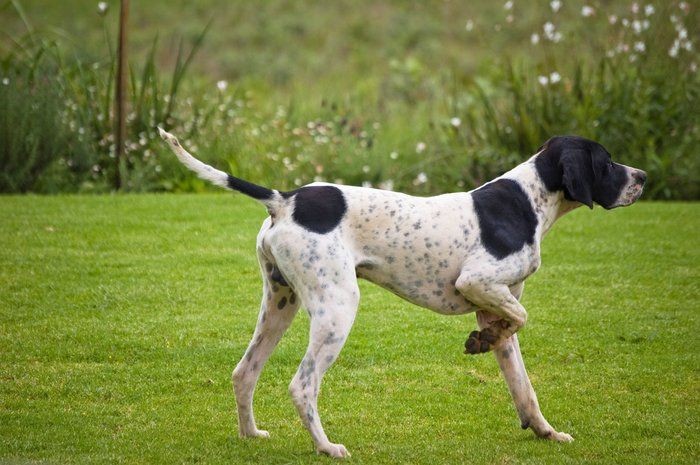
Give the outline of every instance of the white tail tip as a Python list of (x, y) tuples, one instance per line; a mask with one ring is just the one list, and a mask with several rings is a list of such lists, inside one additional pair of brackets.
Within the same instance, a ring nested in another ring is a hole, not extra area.
[(171, 144), (179, 147), (179, 143), (176, 137), (164, 130), (159, 126), (157, 128), (160, 136), (162, 139)]

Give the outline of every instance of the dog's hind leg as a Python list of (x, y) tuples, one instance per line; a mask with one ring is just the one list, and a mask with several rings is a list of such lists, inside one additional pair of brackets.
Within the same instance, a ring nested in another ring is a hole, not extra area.
[[(574, 439), (568, 434), (556, 431), (547, 421), (541, 413), (537, 397), (527, 374), (520, 349), (517, 334), (513, 334), (501, 344), (493, 348), (495, 356), (513, 399), (523, 429), (531, 428), (538, 437), (563, 442), (569, 442)], [(479, 327), (483, 329), (491, 326), (498, 321), (499, 317), (481, 310), (476, 312)], [(523, 285), (522, 283), (511, 288), (514, 297), (519, 299), (522, 293)]]
[(291, 323), (299, 307), (299, 300), (297, 296), (285, 281), (279, 277), (279, 271), (264, 255), (261, 250), (257, 250), (263, 276), (263, 295), (257, 323), (252, 339), (244, 355), (234, 370), (232, 376), (233, 385), (237, 407), (239, 431), (240, 437), (268, 437), (270, 433), (257, 429), (254, 417), (252, 404), (255, 387), (263, 367), (274, 349)]
[(304, 425), (311, 434), (316, 451), (337, 458), (343, 458), (350, 455), (343, 445), (331, 443), (323, 429), (318, 409), (317, 401), (321, 382), (324, 374), (337, 358), (350, 332), (356, 313), (359, 300), (359, 290), (353, 265), (348, 266), (347, 261), (345, 266), (325, 263), (322, 269), (317, 270), (318, 276), (327, 275), (303, 290), (299, 290), (310, 315), (310, 332), (308, 348), (289, 387), (290, 395)]

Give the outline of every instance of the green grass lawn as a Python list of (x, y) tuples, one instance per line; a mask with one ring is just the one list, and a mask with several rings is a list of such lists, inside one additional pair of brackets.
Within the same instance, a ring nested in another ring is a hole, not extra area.
[[(316, 456), (287, 394), (287, 387), (305, 350), (309, 317), (302, 311), (264, 370), (256, 395), (258, 425), (272, 433), (271, 440), (239, 440), (229, 376), (251, 336), (257, 316), (260, 282), (254, 251), (255, 234), (265, 209), (245, 198), (207, 194), (82, 197), (0, 197), (0, 463), (203, 463), (248, 464), (331, 463), (331, 459)], [(520, 336), (524, 357), (544, 413), (554, 427), (572, 434), (577, 441), (565, 445), (536, 440), (531, 432), (522, 430), (493, 356), (463, 356), (461, 344), (475, 326), (474, 317), (443, 317), (413, 306), (372, 285), (363, 282), (361, 308), (348, 343), (323, 385), (319, 407), (331, 440), (344, 443), (352, 453), (351, 463), (446, 463), (700, 463), (700, 319), (698, 315), (700, 294), (700, 204), (644, 203), (612, 212), (579, 210), (562, 219), (544, 241), (542, 269), (528, 281), (524, 301), (530, 317)]]

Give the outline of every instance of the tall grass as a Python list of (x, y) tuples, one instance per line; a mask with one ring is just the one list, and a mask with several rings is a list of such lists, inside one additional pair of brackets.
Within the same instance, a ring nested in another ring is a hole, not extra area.
[[(60, 40), (61, 33), (38, 33), (27, 19), (20, 2), (14, 0), (10, 3), (25, 24), (25, 34), (12, 38), (15, 46), (0, 62), (3, 84), (0, 88), (0, 129), (3, 141), (0, 145), (2, 169), (0, 192), (105, 191), (111, 189), (109, 180), (113, 178), (115, 148), (113, 132), (114, 122), (114, 76), (116, 64), (116, 54), (106, 21), (105, 11), (101, 11), (104, 33), (104, 57), (95, 59), (81, 54), (79, 50), (63, 46)], [(172, 72), (168, 76), (155, 64), (159, 41), (155, 38), (141, 66), (130, 66), (130, 86), (128, 95), (127, 136), (125, 142), (126, 164), (125, 190), (148, 191), (170, 189), (171, 185), (161, 179), (162, 164), (154, 155), (153, 147), (157, 142), (156, 126), (181, 127), (181, 121), (176, 115), (180, 102), (181, 87), (193, 57), (201, 46), (207, 31), (206, 26), (188, 47), (180, 40)], [(190, 125), (187, 132), (195, 132), (198, 128)]]
[(32, 190), (54, 191), (61, 188), (53, 184), (55, 180), (49, 171), (53, 164), (63, 161), (62, 171), (64, 177), (70, 177), (73, 173), (85, 170), (89, 163), (90, 158), (83, 135), (73, 131), (65, 124), (64, 113), (63, 89), (60, 82), (51, 78), (55, 71), (41, 56), (36, 56), (32, 68), (19, 69), (15, 68), (12, 73), (6, 73), (0, 88), (0, 166), (0, 192), (26, 192)]

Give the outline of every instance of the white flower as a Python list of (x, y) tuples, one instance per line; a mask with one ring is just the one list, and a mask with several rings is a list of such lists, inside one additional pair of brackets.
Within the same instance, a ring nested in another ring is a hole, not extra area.
[(675, 58), (678, 56), (679, 48), (680, 44), (678, 40), (676, 39), (673, 44), (668, 53), (670, 57)]
[(103, 16), (105, 15), (108, 9), (108, 5), (107, 2), (101, 1), (103, 2), (98, 2), (97, 9), (98, 15)]
[(461, 119), (458, 117), (454, 117), (450, 119), (450, 124), (454, 127), (456, 128), (460, 126), (461, 124)]
[(363, 173), (369, 173), (370, 171), (370, 166), (366, 165), (365, 164), (362, 168)]
[(679, 3), (679, 8), (686, 13), (688, 13), (689, 9), (689, 5), (687, 2), (683, 1)]
[(384, 190), (393, 191), (394, 187), (394, 183), (393, 180), (389, 179), (379, 183), (379, 188)]
[(216, 85), (217, 85), (218, 90), (223, 92), (224, 91), (225, 91), (228, 85), (227, 81), (223, 80), (219, 80)]
[(390, 159), (395, 160), (397, 159), (399, 155), (397, 151), (392, 151), (389, 155)]
[(549, 38), (553, 33), (555, 29), (555, 25), (550, 22), (548, 22), (544, 24), (543, 28), (545, 35)]
[(556, 28), (554, 24), (550, 22), (548, 22), (543, 25), (543, 29), (545, 38), (555, 43), (560, 41), (562, 37), (561, 33), (556, 31)]
[(558, 12), (562, 5), (562, 2), (558, 0), (554, 0), (550, 2), (550, 6), (553, 12), (556, 13)]
[(639, 5), (637, 2), (633, 2), (631, 6), (631, 10), (633, 14), (637, 14), (639, 11)]
[(644, 11), (646, 16), (650, 16), (655, 13), (655, 9), (653, 5), (649, 4), (645, 6)]
[(423, 142), (421, 141), (417, 143), (416, 148), (416, 152), (420, 154), (420, 153), (424, 152), (426, 148), (426, 144)]
[(2, 83), (3, 85), (8, 86), (10, 82), (9, 78), (6, 77), (2, 79)]
[(413, 182), (414, 185), (418, 185), (425, 184), (428, 180), (426, 173), (422, 172), (420, 172), (416, 177)]
[(634, 20), (632, 23), (632, 28), (636, 34), (640, 34), (642, 30), (642, 22), (638, 20)]
[(561, 81), (561, 75), (557, 72), (552, 72), (549, 77), (549, 80), (551, 84), (555, 84)]
[(370, 188), (372, 187), (372, 183), (369, 181), (363, 181), (362, 183), (362, 187), (366, 188)]
[(537, 45), (538, 44), (540, 40), (540, 36), (536, 33), (533, 33), (531, 36), (530, 40), (533, 45)]
[(508, 0), (504, 5), (504, 9), (509, 10), (511, 10), (513, 7), (513, 2), (512, 0)]
[(474, 22), (472, 21), (474, 20), (468, 19), (465, 25), (465, 29), (467, 32), (471, 32), (472, 31), (474, 27)]
[(549, 81), (549, 79), (547, 76), (541, 75), (537, 78), (540, 85), (544, 86), (548, 85)]
[(613, 25), (617, 23), (618, 19), (619, 18), (615, 15), (609, 15), (608, 18), (609, 24)]
[(689, 68), (691, 72), (696, 73), (698, 68), (697, 63), (693, 62), (692, 61)]
[(588, 5), (584, 5), (581, 10), (581, 15), (585, 17), (589, 17), (594, 15), (595, 13), (595, 9), (592, 7)]
[(641, 41), (639, 41), (634, 43), (633, 47), (636, 52), (643, 53), (646, 51), (645, 43)]

